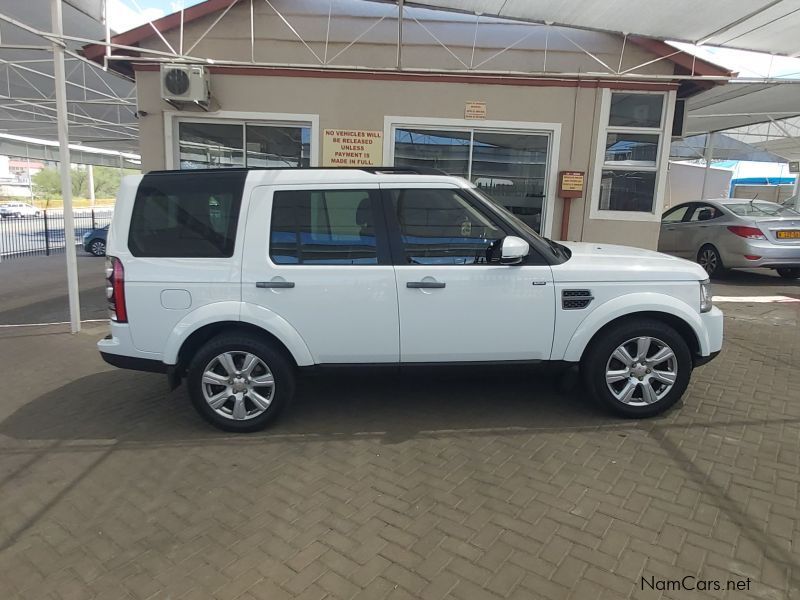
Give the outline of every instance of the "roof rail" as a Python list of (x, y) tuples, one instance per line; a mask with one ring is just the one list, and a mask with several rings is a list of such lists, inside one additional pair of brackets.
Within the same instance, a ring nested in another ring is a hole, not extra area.
[(449, 174), (439, 169), (428, 167), (414, 167), (409, 167), (232, 167), (228, 168), (224, 167), (219, 167), (195, 170), (191, 169), (156, 170), (147, 172), (147, 174), (163, 174), (181, 172), (192, 172), (196, 173), (205, 172), (225, 172), (295, 170), (356, 170), (374, 174), (403, 174), (449, 176)]

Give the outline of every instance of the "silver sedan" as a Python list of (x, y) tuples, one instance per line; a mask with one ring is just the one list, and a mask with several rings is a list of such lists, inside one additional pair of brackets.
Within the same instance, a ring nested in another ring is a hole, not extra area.
[(691, 202), (678, 205), (665, 212), (662, 217), (658, 251), (696, 261), (713, 277), (728, 268), (775, 268), (781, 277), (789, 279), (800, 278), (800, 213), (772, 202), (733, 198)]

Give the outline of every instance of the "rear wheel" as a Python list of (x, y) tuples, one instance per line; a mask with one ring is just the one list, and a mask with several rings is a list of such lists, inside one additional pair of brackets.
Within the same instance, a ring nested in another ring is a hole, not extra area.
[(294, 373), (291, 365), (285, 356), (270, 344), (255, 336), (242, 334), (238, 335), (222, 335), (211, 340), (199, 350), (193, 359), (188, 371), (187, 382), (192, 403), (203, 418), (219, 429), (235, 432), (249, 432), (261, 430), (281, 412), (294, 394)]
[(645, 319), (635, 319), (628, 322), (621, 322), (605, 330), (588, 347), (581, 362), (581, 370), (585, 384), (594, 397), (616, 413), (625, 417), (634, 418), (650, 417), (662, 413), (676, 403), (686, 390), (693, 366), (690, 351), (686, 342), (673, 328), (657, 320)]
[(786, 279), (796, 279), (800, 278), (800, 268), (792, 268), (786, 267), (784, 268), (778, 268), (777, 272), (780, 277)]
[(106, 252), (106, 245), (104, 240), (98, 239), (93, 240), (89, 246), (89, 250), (92, 255), (100, 257), (105, 256)]
[(723, 263), (718, 251), (713, 245), (707, 244), (700, 249), (697, 256), (697, 261), (706, 271), (710, 278), (711, 277), (721, 274), (724, 269)]

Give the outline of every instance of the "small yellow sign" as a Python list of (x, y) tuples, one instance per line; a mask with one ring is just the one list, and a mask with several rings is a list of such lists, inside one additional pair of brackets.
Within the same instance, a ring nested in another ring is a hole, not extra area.
[(562, 177), (562, 191), (583, 191), (584, 183), (584, 177), (583, 173), (564, 173)]
[(486, 119), (487, 113), (487, 109), (486, 102), (480, 101), (467, 101), (465, 107), (465, 119)]
[(335, 129), (325, 129), (323, 133), (322, 158), (322, 166), (329, 167), (359, 167), (382, 166), (382, 131), (376, 131)]

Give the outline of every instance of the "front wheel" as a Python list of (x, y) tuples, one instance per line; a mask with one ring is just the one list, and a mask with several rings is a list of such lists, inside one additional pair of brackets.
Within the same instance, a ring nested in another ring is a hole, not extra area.
[(292, 367), (284, 355), (270, 344), (255, 336), (244, 334), (230, 334), (214, 338), (204, 345), (193, 358), (188, 371), (187, 382), (192, 403), (203, 418), (219, 429), (235, 432), (251, 432), (261, 430), (281, 412), (294, 394), (294, 375)]
[(800, 268), (793, 268), (786, 267), (784, 268), (778, 268), (777, 272), (780, 277), (786, 279), (796, 279), (800, 278)]
[(633, 319), (613, 326), (603, 331), (588, 347), (581, 362), (581, 370), (585, 384), (594, 397), (617, 414), (630, 418), (641, 418), (654, 416), (665, 411), (679, 400), (687, 388), (693, 366), (688, 345), (676, 330), (660, 321), (648, 319)]

